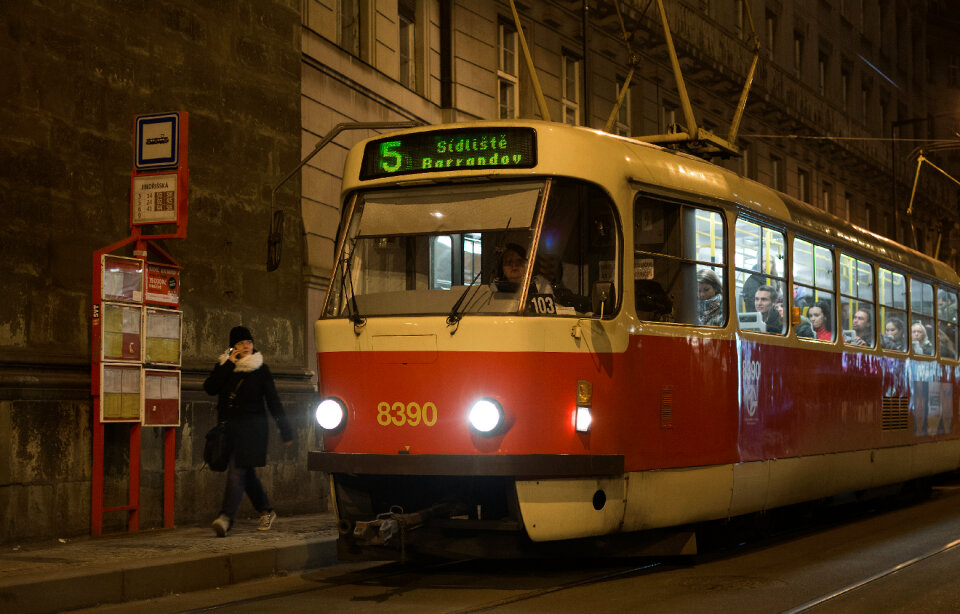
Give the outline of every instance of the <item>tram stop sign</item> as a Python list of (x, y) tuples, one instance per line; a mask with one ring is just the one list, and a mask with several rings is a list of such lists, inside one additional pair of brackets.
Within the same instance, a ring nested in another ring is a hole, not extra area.
[(178, 112), (146, 115), (139, 115), (136, 119), (135, 154), (134, 158), (136, 170), (141, 171), (160, 169), (178, 168), (179, 162), (179, 151), (180, 117)]

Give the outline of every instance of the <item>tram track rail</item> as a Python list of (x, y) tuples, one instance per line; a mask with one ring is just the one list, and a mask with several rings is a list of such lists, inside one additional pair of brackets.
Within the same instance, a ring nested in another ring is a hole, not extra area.
[(960, 547), (960, 538), (922, 555), (910, 559), (871, 575), (859, 581), (850, 584), (790, 609), (782, 611), (781, 614), (802, 614), (813, 610), (834, 600), (864, 588), (873, 583), (898, 573), (908, 568), (932, 558), (946, 553)]

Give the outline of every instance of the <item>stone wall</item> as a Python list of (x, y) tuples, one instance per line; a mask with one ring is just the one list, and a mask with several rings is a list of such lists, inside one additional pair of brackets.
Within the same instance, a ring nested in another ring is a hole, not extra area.
[[(190, 210), (187, 239), (160, 243), (181, 265), (183, 324), (183, 426), (177, 429), (177, 524), (205, 522), (217, 512), (223, 477), (200, 469), (200, 445), (213, 419), (213, 404), (199, 387), (218, 353), (226, 347), (229, 327), (242, 323), (250, 328), (277, 378), (284, 400), (298, 426), (296, 446), (271, 448), (264, 480), (281, 514), (326, 509), (326, 486), (306, 470), (306, 451), (319, 443), (308, 415), (316, 379), (307, 371), (305, 298), (298, 179), (287, 183), (277, 199), (287, 218), (281, 269), (267, 274), (265, 264), (272, 186), (300, 160), (300, 2), (296, 0), (241, 0), (225, 3), (168, 0), (143, 2), (11, 0), (0, 5), (0, 212), (0, 257), (5, 264), (0, 283), (0, 403), (0, 542), (82, 534), (89, 531), (91, 454), (90, 347), (93, 251), (128, 237), (133, 115), (178, 110), (189, 113)], [(143, 429), (142, 528), (161, 524), (162, 431)], [(126, 500), (127, 426), (107, 425), (107, 506), (122, 504)], [(120, 515), (110, 515), (106, 529), (122, 526)]]

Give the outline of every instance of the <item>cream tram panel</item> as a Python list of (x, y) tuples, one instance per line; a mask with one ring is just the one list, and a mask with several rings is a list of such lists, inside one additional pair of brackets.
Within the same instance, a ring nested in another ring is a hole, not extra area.
[[(624, 509), (624, 493), (625, 487), (623, 478), (602, 479), (516, 480), (516, 488), (521, 514), (527, 534), (534, 542), (587, 537), (619, 532)], [(596, 493), (602, 490), (606, 500), (600, 510), (596, 510), (593, 502)]]
[[(431, 351), (518, 352), (619, 353), (626, 351), (629, 341), (624, 320), (598, 320), (594, 318), (536, 318), (516, 316), (492, 316), (476, 317), (460, 322), (455, 334), (450, 334), (454, 327), (447, 324), (443, 315), (405, 318), (402, 334), (397, 334), (398, 328), (393, 318), (370, 318), (365, 325), (355, 331), (353, 325), (344, 319), (319, 320), (314, 324), (318, 347), (324, 352), (412, 350)], [(574, 329), (580, 329), (580, 337), (575, 336)]]
[(685, 468), (628, 473), (627, 504), (624, 517), (623, 531), (635, 531), (703, 521), (727, 516), (730, 506), (734, 472), (732, 464), (707, 467)]

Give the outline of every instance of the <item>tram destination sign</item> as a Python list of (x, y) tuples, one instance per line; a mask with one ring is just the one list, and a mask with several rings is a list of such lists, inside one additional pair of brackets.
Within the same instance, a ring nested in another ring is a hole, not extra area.
[(405, 174), (437, 172), (460, 170), (531, 168), (537, 165), (536, 133), (533, 128), (513, 127), (494, 128), (471, 128), (396, 135), (368, 142), (365, 147), (360, 172), (360, 180), (366, 180)]

